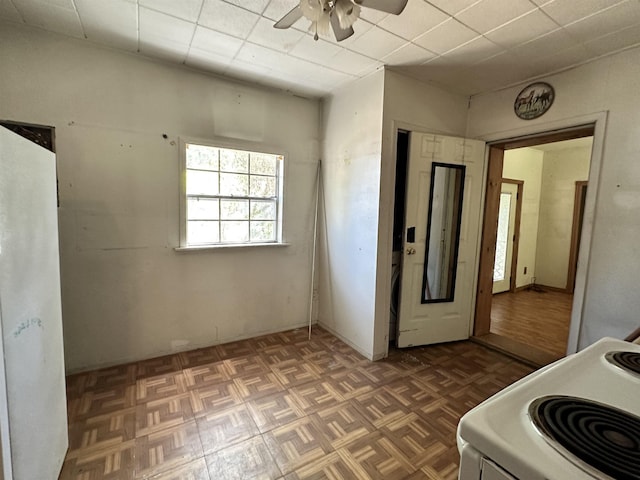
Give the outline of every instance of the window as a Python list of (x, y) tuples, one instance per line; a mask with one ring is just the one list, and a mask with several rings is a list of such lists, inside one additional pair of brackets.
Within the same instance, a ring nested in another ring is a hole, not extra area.
[(185, 143), (183, 213), (183, 222), (181, 241), (183, 247), (235, 244), (281, 243), (281, 231), (283, 156), (271, 153), (264, 153), (190, 143)]

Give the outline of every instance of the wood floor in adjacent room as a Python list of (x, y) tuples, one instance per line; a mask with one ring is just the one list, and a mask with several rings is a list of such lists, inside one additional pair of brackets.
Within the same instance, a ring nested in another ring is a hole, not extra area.
[(325, 330), (316, 328), (309, 342), (306, 330), (295, 330), (67, 377), (70, 447), (59, 479), (189, 479), (193, 480), (274, 479), (456, 479), (459, 459), (454, 436), (458, 420), (470, 408), (531, 371), (529, 367), (480, 345), (464, 342), (394, 351), (386, 361), (371, 363)]
[(490, 332), (496, 334), (501, 335), (552, 354), (556, 359), (565, 356), (568, 338), (573, 296), (572, 294), (550, 291), (523, 290), (515, 293), (503, 293), (494, 295), (492, 299), (491, 322)]

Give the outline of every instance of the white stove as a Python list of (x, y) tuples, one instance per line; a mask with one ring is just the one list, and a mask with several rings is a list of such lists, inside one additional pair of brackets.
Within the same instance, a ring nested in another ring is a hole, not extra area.
[(640, 479), (640, 372), (640, 345), (606, 337), (578, 353), (560, 360), (520, 380), (482, 403), (463, 416), (458, 426), (457, 440), (461, 457), (459, 480), (502, 480), (507, 479), (530, 480), (617, 479)]

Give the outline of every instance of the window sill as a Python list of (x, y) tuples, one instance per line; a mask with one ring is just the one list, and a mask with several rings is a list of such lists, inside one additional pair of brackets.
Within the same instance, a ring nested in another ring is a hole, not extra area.
[(249, 243), (247, 244), (229, 244), (213, 245), (191, 246), (175, 247), (173, 251), (180, 252), (208, 251), (219, 250), (237, 249), (250, 248), (280, 247), (287, 247), (291, 245), (288, 243)]

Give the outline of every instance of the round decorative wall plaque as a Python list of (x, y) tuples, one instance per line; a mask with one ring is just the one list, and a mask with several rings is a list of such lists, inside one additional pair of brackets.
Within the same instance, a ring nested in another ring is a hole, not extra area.
[(522, 119), (527, 120), (538, 118), (548, 111), (552, 104), (555, 98), (555, 93), (553, 87), (549, 84), (545, 82), (538, 82), (530, 84), (519, 93), (514, 102), (514, 111), (517, 116)]

